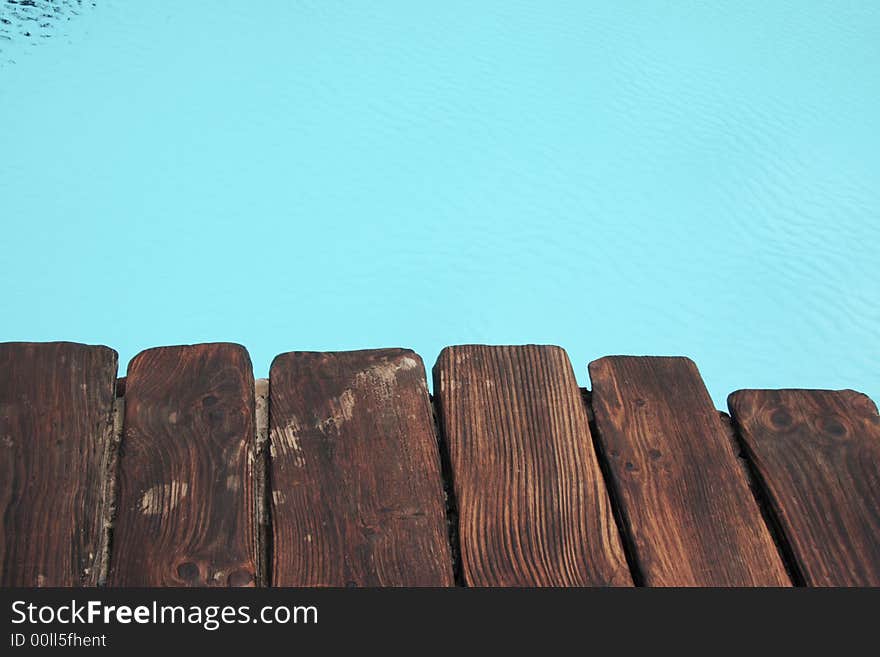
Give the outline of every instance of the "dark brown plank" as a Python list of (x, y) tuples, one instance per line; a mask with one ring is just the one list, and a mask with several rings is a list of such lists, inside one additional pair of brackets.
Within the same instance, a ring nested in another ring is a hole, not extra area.
[(254, 382), (250, 358), (242, 346), (230, 344), (206, 344), (157, 348), (140, 353), (130, 362), (126, 383), (124, 429), (119, 471), (117, 520), (113, 539), (110, 584), (118, 586), (253, 586), (255, 581), (256, 533), (253, 452), (255, 432)]
[(880, 586), (880, 419), (875, 405), (868, 397), (855, 391), (793, 390), (740, 390), (729, 396), (728, 403), (749, 457), (759, 474), (772, 508), (782, 528), (806, 584), (812, 586)]
[(270, 370), (270, 416), (271, 510), (274, 535), (272, 579), (275, 586), (447, 586), (453, 583), (438, 451), (422, 361), (414, 352), (400, 349), (328, 353), (293, 352), (277, 356)]
[(0, 586), (69, 586), (95, 585), (103, 573), (105, 540), (104, 519), (110, 508), (105, 496), (112, 438), (112, 415), (118, 354), (107, 347), (60, 343), (0, 343), (0, 568)]
[(468, 586), (580, 586), (632, 584), (602, 476), (593, 449), (586, 410), (567, 355), (559, 346), (525, 346), (501, 347), (470, 345), (444, 348), (434, 369), (434, 382), (443, 432), (448, 448), (458, 510), (463, 575)]
[(627, 534), (646, 586), (786, 586), (791, 583), (777, 550), (717, 412), (693, 362), (685, 358), (639, 357), (606, 357), (590, 364), (589, 369), (593, 385), (592, 402), (596, 424)]

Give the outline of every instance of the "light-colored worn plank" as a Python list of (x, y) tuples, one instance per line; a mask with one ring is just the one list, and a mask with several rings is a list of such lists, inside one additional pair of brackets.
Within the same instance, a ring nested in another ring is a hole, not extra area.
[(400, 349), (326, 353), (294, 352), (277, 356), (270, 371), (270, 426), (271, 500), (274, 555), (271, 581), (277, 586), (447, 586), (453, 583), (438, 450), (422, 361), (414, 352)]

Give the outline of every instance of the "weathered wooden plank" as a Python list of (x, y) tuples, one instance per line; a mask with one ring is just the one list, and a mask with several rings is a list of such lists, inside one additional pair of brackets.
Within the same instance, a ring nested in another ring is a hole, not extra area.
[(97, 584), (103, 570), (105, 539), (104, 522), (111, 503), (106, 498), (107, 464), (111, 456), (114, 390), (118, 354), (107, 347), (58, 342), (54, 343), (0, 343), (0, 568), (0, 586), (76, 586)]
[(272, 583), (277, 586), (445, 586), (453, 584), (451, 559), (447, 535), (439, 457), (422, 361), (414, 352), (400, 349), (327, 353), (293, 352), (277, 356), (270, 370), (270, 446), (273, 553)]
[(123, 443), (119, 469), (117, 520), (113, 539), (110, 584), (118, 586), (253, 586), (255, 581), (256, 534), (253, 450), (255, 431), (254, 381), (249, 353), (239, 345), (220, 343), (150, 349), (137, 355), (130, 363), (126, 383)]
[(771, 504), (806, 584), (812, 586), (880, 586), (880, 419), (875, 405), (868, 397), (855, 391), (793, 390), (742, 390), (729, 395), (728, 404), (749, 457), (759, 474)]
[(556, 586), (633, 585), (592, 443), (586, 410), (566, 353), (559, 346), (490, 346), (472, 345), (444, 348), (434, 369), (434, 388), (451, 467), (458, 512), (463, 573), (466, 584), (474, 586)]
[(599, 441), (605, 455), (623, 520), (644, 584), (651, 586), (788, 586), (790, 579), (736, 457), (719, 416), (693, 362), (685, 358), (637, 357), (606, 357), (590, 364), (589, 369), (593, 386), (592, 401)]

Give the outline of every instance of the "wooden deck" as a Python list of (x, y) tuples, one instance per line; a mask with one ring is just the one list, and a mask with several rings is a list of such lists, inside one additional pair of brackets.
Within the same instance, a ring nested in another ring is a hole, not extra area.
[(455, 346), (444, 349), (433, 369), (435, 397), (429, 397), (423, 360), (411, 350), (393, 349), (332, 353), (290, 352), (276, 357), (267, 380), (255, 380), (246, 348), (228, 343), (152, 348), (133, 358), (126, 378), (117, 380), (117, 354), (109, 348), (68, 343), (4, 343), (0, 353), (0, 586), (880, 586), (880, 420), (874, 402), (856, 391), (738, 390), (729, 396), (729, 416), (715, 409), (694, 363), (685, 358), (613, 356), (589, 364), (592, 391), (581, 390), (565, 351), (555, 346)]

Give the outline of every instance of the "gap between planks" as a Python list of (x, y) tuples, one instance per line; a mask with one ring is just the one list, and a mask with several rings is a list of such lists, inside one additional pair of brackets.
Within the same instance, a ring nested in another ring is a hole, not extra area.
[[(111, 421), (111, 438), (108, 442), (105, 458), (104, 473), (104, 484), (102, 489), (104, 514), (102, 519), (101, 552), (101, 561), (96, 586), (105, 587), (109, 571), (112, 549), (113, 531), (116, 512), (117, 497), (118, 467), (122, 448), (123, 426), (125, 401), (123, 396), (114, 396)], [(117, 394), (124, 389), (124, 378), (117, 381)], [(118, 382), (123, 381), (121, 389)]]
[(447, 440), (439, 411), (437, 398), (429, 393), (429, 400), (432, 414), (436, 444), (439, 451), (441, 464), (441, 478), (444, 492), (445, 510), (448, 535), (447, 539), (449, 543), (452, 562), (453, 577), (455, 587), (465, 587), (460, 540), (458, 507), (455, 493), (451, 462)]
[(634, 541), (627, 531), (619, 498), (619, 492), (614, 484), (606, 452), (602, 443), (599, 439), (599, 434), (592, 405), (592, 398), (591, 391), (586, 388), (580, 388), (582, 402), (587, 416), (590, 436), (605, 489), (607, 493), (612, 510), (612, 515), (617, 528), (625, 559), (635, 587), (644, 587), (644, 575), (637, 560)]
[(754, 464), (749, 457), (738, 428), (728, 413), (722, 411), (718, 411), (727, 436), (737, 462), (741, 468), (761, 514), (763, 520), (769, 531), (792, 585), (796, 587), (805, 587), (805, 579), (797, 562), (788, 539), (783, 531), (782, 526), (770, 503), (769, 490)]
[(255, 535), (256, 557), (256, 586), (266, 588), (271, 580), (272, 547), (271, 514), (269, 508), (269, 491), (271, 484), (269, 472), (268, 452), (269, 440), (269, 378), (255, 379), (255, 437), (253, 450), (254, 466), (254, 502), (256, 509)]

